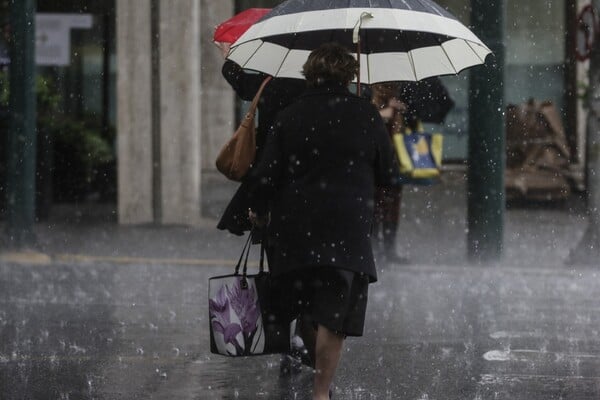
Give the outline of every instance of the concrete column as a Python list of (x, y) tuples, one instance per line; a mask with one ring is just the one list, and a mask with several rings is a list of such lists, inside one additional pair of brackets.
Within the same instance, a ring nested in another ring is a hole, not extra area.
[(35, 0), (27, 0), (11, 3), (10, 10), (12, 40), (10, 42), (10, 90), (9, 107), (10, 125), (7, 141), (7, 148), (0, 151), (6, 151), (7, 167), (6, 185), (7, 189), (7, 229), (10, 242), (17, 247), (34, 244), (35, 240), (33, 231), (35, 214), (36, 140), (36, 105), (35, 82), (35, 16), (36, 4)]
[(201, 162), (200, 137), (201, 131), (200, 70), (200, 3), (195, 0), (164, 1), (154, 0), (117, 0), (117, 55), (118, 71), (117, 98), (119, 221), (125, 224), (153, 223), (178, 224), (196, 224), (200, 218), (200, 176)]
[(153, 223), (152, 142), (152, 108), (151, 81), (152, 77), (151, 46), (151, 2), (147, 0), (116, 0), (117, 66), (117, 114), (118, 200), (119, 222), (125, 224)]
[(201, 60), (202, 74), (201, 78), (202, 92), (201, 112), (202, 118), (202, 168), (208, 170), (215, 170), (215, 161), (219, 151), (227, 139), (231, 136), (235, 129), (234, 100), (234, 92), (221, 75), (221, 68), (224, 61), (219, 50), (211, 43), (215, 26), (234, 15), (234, 0), (226, 0), (215, 1), (209, 0), (201, 0), (202, 7), (201, 24)]
[(200, 141), (201, 119), (199, 111), (201, 107), (200, 98), (200, 3), (195, 0), (160, 1), (160, 79), (161, 205), (162, 223), (173, 224), (193, 224), (198, 222), (200, 217)]
[(492, 50), (493, 55), (488, 56), (485, 66), (474, 67), (470, 72), (469, 103), (469, 158), (468, 181), (468, 230), (467, 239), (469, 260), (479, 263), (498, 261), (503, 257), (503, 246), (505, 195), (504, 180), (505, 158), (504, 120), (502, 112), (504, 108), (504, 28), (506, 0), (491, 2), (487, 0), (471, 0), (471, 21), (474, 33)]

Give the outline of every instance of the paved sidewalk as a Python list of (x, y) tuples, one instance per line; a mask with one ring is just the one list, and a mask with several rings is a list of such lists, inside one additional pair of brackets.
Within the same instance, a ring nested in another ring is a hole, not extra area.
[[(233, 359), (209, 354), (207, 287), (208, 277), (229, 272), (231, 267), (214, 265), (205, 267), (140, 263), (119, 264), (105, 261), (92, 263), (56, 262), (51, 266), (0, 263), (0, 397), (4, 400), (93, 399), (120, 400), (155, 399), (200, 400), (227, 399), (310, 400), (311, 373), (307, 368), (294, 377), (279, 378), (279, 356)], [(595, 270), (583, 269), (571, 271), (534, 268), (501, 268), (381, 265), (380, 280), (370, 288), (365, 337), (348, 339), (335, 382), (335, 400), (597, 400), (600, 396), (600, 342), (598, 338), (599, 311), (596, 300), (600, 294), (599, 275)]]
[[(240, 238), (215, 229), (217, 220), (237, 186), (216, 174), (206, 174), (203, 184), (203, 219), (198, 226), (119, 226), (116, 222), (115, 206), (108, 204), (59, 205), (52, 207), (51, 218), (36, 225), (37, 245), (27, 251), (16, 254), (0, 249), (0, 257), (41, 262), (45, 260), (83, 259), (98, 260), (161, 262), (192, 264), (206, 264), (206, 260), (229, 260), (235, 253), (230, 250), (239, 247)], [(400, 253), (408, 257), (412, 264), (466, 265), (466, 238), (467, 234), (465, 177), (462, 171), (444, 173), (442, 183), (429, 187), (407, 186), (404, 190), (400, 228), (397, 245)], [(548, 268), (563, 268), (569, 252), (578, 243), (586, 227), (583, 202), (579, 196), (574, 195), (567, 202), (558, 204), (538, 204), (509, 208), (505, 213), (504, 259), (499, 264), (525, 267), (533, 265)], [(3, 235), (3, 225), (0, 221), (0, 228)]]

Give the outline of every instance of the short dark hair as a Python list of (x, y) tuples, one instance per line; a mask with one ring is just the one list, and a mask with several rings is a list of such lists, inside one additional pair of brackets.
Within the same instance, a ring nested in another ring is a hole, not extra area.
[(332, 82), (344, 84), (350, 83), (353, 79), (358, 71), (358, 63), (346, 48), (336, 43), (325, 43), (312, 51), (303, 67), (303, 73), (309, 86), (315, 86), (325, 82)]

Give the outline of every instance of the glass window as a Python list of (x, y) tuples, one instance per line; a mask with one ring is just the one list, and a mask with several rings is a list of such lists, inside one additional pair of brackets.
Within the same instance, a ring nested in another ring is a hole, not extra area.
[[(47, 93), (46, 100), (38, 95), (38, 156), (46, 167), (38, 166), (38, 171), (50, 171), (39, 178), (38, 185), (41, 192), (52, 193), (53, 202), (67, 202), (94, 199), (114, 201), (116, 192), (115, 119), (116, 100), (115, 95), (116, 74), (115, 57), (115, 0), (93, 2), (81, 0), (49, 0), (37, 3), (37, 12), (45, 14), (68, 14), (79, 20), (84, 14), (91, 16), (91, 26), (82, 28), (75, 27), (70, 29), (69, 38), (64, 45), (69, 53), (69, 60), (67, 65), (38, 65), (38, 78)], [(43, 30), (37, 30), (36, 35), (43, 35)]]
[(92, 27), (88, 29), (71, 29), (71, 55), (70, 64), (66, 66), (39, 67), (39, 74), (50, 78), (58, 85), (62, 96), (64, 113), (87, 118), (98, 119), (98, 123), (113, 126), (115, 122), (115, 106), (114, 87), (116, 80), (114, 34), (114, 1), (98, 2), (92, 2), (80, 0), (61, 1), (46, 1), (38, 3), (38, 13), (56, 13), (91, 14), (93, 19)]
[(525, 2), (514, 0), (507, 0), (506, 43), (505, 88), (506, 103), (521, 103), (533, 98), (540, 100), (552, 100), (561, 110), (563, 107), (565, 40), (565, 5), (564, 0), (560, 0), (549, 2)]
[[(525, 2), (517, 0), (506, 0), (505, 36), (504, 40), (506, 56), (505, 61), (505, 104), (513, 103), (518, 104), (526, 101), (530, 98), (553, 101), (560, 110), (564, 110), (564, 98), (565, 79), (564, 68), (565, 46), (565, 0), (560, 0), (549, 2)], [(455, 107), (449, 114), (442, 129), (445, 134), (444, 147), (444, 158), (448, 160), (463, 160), (467, 158), (468, 140), (468, 101), (469, 73), (465, 71), (456, 77), (443, 77), (442, 80), (447, 87), (455, 103)], [(469, 26), (470, 10), (470, 0), (439, 0), (439, 4), (446, 7), (464, 24)]]

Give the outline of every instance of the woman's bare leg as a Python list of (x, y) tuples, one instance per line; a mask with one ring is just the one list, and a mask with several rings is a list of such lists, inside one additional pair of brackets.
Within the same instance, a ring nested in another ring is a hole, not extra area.
[(316, 347), (315, 374), (313, 392), (313, 400), (324, 400), (329, 399), (329, 389), (334, 377), (341, 355), (344, 340), (344, 336), (334, 332), (319, 324), (317, 332)]

